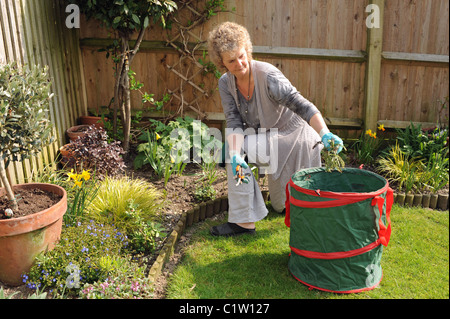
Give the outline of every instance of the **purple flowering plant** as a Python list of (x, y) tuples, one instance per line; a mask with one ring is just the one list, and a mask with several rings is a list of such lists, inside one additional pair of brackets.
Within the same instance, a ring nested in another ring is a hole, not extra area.
[[(46, 289), (54, 297), (77, 294), (84, 284), (102, 281), (111, 276), (124, 271), (119, 267), (136, 267), (127, 255), (128, 238), (122, 231), (109, 224), (102, 224), (92, 221), (86, 222), (79, 222), (70, 226), (64, 226), (60, 241), (53, 250), (39, 255), (30, 271), (23, 276), (23, 281), (28, 288), (35, 290)], [(114, 265), (118, 267), (109, 267), (102, 261), (108, 257), (123, 261)]]

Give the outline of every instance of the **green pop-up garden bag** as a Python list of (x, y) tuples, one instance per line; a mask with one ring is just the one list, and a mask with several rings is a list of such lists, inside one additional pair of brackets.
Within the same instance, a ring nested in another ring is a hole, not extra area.
[(382, 278), (381, 258), (384, 246), (388, 245), (391, 233), (390, 213), (393, 202), (393, 192), (386, 180), (377, 174), (362, 169), (346, 168), (341, 172), (336, 171), (328, 172), (323, 168), (312, 168), (302, 170), (294, 174), (286, 187), (286, 212), (285, 223), (290, 229), (290, 242), (291, 252), (288, 265), (290, 271), (296, 279), (313, 289), (342, 293), (352, 293), (372, 289), (378, 286)]

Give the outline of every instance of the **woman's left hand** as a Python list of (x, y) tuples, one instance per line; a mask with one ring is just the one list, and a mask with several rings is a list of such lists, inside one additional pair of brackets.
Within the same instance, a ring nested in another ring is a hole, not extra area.
[(338, 153), (342, 151), (343, 147), (343, 142), (341, 138), (340, 138), (336, 135), (330, 132), (325, 134), (322, 137), (322, 142), (327, 150), (332, 150), (333, 148), (337, 150), (335, 151)]

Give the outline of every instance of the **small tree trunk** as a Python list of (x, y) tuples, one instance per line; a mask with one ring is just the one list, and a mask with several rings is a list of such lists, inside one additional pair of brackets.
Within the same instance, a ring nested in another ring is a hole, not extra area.
[(120, 111), (121, 115), (123, 130), (123, 136), (122, 147), (126, 153), (129, 148), (129, 140), (131, 125), (131, 103), (130, 99), (129, 76), (129, 58), (130, 54), (129, 45), (129, 35), (125, 33), (120, 34), (121, 40), (121, 52), (122, 56), (121, 69), (117, 70), (119, 75), (118, 82), (118, 91), (120, 99), (118, 107)]
[(2, 159), (1, 152), (0, 155), (0, 177), (3, 184), (5, 188), (7, 196), (11, 203), (11, 207), (10, 208), (15, 212), (16, 212), (18, 208), (17, 201), (14, 194), (9, 180), (8, 180), (6, 172), (6, 168), (4, 164), (4, 160)]

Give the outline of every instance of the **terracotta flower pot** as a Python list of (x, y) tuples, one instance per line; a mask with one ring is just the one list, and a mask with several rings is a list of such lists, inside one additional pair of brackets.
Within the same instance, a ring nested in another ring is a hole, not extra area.
[[(102, 129), (104, 126), (104, 124), (101, 117), (95, 116), (80, 116), (79, 118), (80, 124), (85, 125), (94, 125), (99, 128), (101, 127)], [(107, 118), (105, 118), (105, 121), (107, 121)]]
[(71, 140), (75, 141), (77, 138), (82, 136), (86, 134), (85, 132), (90, 125), (76, 125), (78, 126), (73, 126), (68, 129), (67, 130), (66, 132), (70, 140)]
[[(22, 280), (21, 275), (29, 271), (37, 255), (44, 251), (53, 249), (60, 237), (63, 217), (67, 209), (67, 194), (64, 188), (57, 185), (36, 183), (14, 185), (13, 190), (36, 188), (62, 196), (61, 200), (51, 207), (42, 211), (22, 217), (0, 220), (0, 281), (7, 284), (15, 286), (22, 284)], [(4, 196), (6, 192), (4, 188), (0, 188), (0, 196)]]

